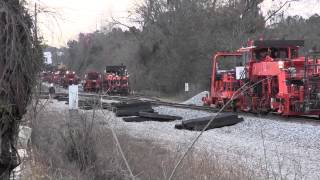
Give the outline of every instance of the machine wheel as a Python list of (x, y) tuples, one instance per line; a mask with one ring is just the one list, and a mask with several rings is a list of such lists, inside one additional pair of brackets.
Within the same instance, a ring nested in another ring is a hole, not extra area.
[(268, 109), (268, 108), (264, 106), (264, 104), (265, 100), (264, 100), (260, 102), (258, 108), (257, 109), (257, 113), (261, 115), (266, 115), (271, 111), (269, 110)]
[(224, 106), (222, 104), (217, 101), (216, 100), (215, 106), (216, 108), (220, 109)]

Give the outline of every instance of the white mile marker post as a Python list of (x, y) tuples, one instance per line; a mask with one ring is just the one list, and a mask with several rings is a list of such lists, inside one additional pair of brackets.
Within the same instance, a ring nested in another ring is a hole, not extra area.
[(189, 92), (189, 83), (185, 83), (185, 92)]
[(189, 83), (186, 82), (185, 85), (185, 92), (188, 97), (189, 95)]
[(70, 85), (69, 88), (69, 109), (78, 109), (78, 85)]

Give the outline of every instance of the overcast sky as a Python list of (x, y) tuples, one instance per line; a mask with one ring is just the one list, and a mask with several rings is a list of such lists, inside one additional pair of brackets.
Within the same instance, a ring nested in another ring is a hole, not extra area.
[[(128, 10), (130, 10), (138, 3), (143, 0), (28, 0), (32, 5), (35, 1), (40, 4), (40, 7), (44, 7), (54, 12), (53, 14), (47, 13), (39, 13), (39, 28), (47, 43), (54, 46), (62, 46), (66, 44), (68, 40), (75, 39), (80, 32), (91, 32), (101, 27), (106, 20), (112, 16), (125, 22), (128, 15)], [(319, 0), (301, 0), (298, 2), (292, 2), (291, 5), (285, 8), (287, 15), (300, 15), (307, 17), (315, 13), (320, 13), (320, 4)], [(284, 1), (286, 0), (265, 0), (262, 6), (264, 10), (274, 7), (275, 2)]]

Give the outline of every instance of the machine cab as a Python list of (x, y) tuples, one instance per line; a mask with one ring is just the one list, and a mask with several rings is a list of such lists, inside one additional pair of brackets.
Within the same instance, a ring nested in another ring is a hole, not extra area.
[(296, 40), (256, 40), (254, 41), (249, 41), (248, 43), (248, 47), (240, 48), (239, 51), (247, 54), (247, 61), (253, 62), (270, 61), (277, 61), (282, 60), (286, 61), (286, 60), (298, 58), (299, 54), (299, 47), (300, 47), (304, 45), (304, 41)]

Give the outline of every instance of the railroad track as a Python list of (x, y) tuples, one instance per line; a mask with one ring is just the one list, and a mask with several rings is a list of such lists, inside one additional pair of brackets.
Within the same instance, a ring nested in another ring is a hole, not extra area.
[[(104, 99), (114, 100), (127, 101), (137, 100), (138, 101), (150, 102), (152, 105), (165, 106), (180, 108), (187, 109), (200, 110), (214, 112), (216, 112), (220, 109), (212, 108), (213, 107), (200, 106), (189, 104), (185, 104), (168, 102), (159, 100), (154, 98), (152, 99), (148, 97), (144, 97), (140, 95), (136, 96), (132, 95), (134, 96), (126, 96), (128, 97), (120, 96), (100, 96)], [(91, 94), (90, 96), (92, 96)]]
[(202, 106), (193, 105), (189, 104), (185, 104), (175, 103), (160, 101), (150, 101), (152, 104), (157, 105), (167, 106), (186, 109), (200, 110), (214, 112), (218, 112), (219, 110), (220, 109), (210, 107)]
[[(156, 98), (150, 97), (146, 97), (141, 95), (119, 96), (101, 95), (93, 93), (79, 93), (80, 98), (81, 97), (88, 98), (96, 98), (108, 100), (127, 101), (139, 101), (150, 102), (152, 105), (157, 106), (165, 106), (179, 108), (184, 109), (188, 109), (204, 111), (211, 112), (217, 112), (220, 110), (219, 109), (211, 107), (204, 106), (200, 106), (188, 104), (175, 103), (163, 101)], [(318, 117), (306, 116), (296, 116), (288, 118), (277, 115), (272, 114), (264, 115), (255, 114), (243, 112), (238, 112), (239, 115), (246, 117), (250, 117), (261, 118), (277, 120), (287, 122), (308, 123), (312, 124), (313, 125), (319, 125), (320, 122)], [(61, 95), (66, 96), (69, 94), (65, 93), (56, 93), (57, 95)], [(49, 94), (46, 92), (44, 92), (40, 94)]]
[[(128, 101), (140, 101), (149, 102), (153, 105), (158, 106), (166, 106), (178, 108), (187, 109), (199, 110), (211, 112), (217, 112), (219, 109), (211, 107), (205, 106), (200, 106), (189, 104), (185, 104), (169, 102), (163, 101), (157, 98), (153, 97), (147, 97), (143, 95), (139, 95), (121, 96), (114, 96), (101, 94), (91, 93), (79, 92), (79, 96), (81, 97), (90, 98), (100, 98), (109, 100)], [(58, 92), (60, 93), (56, 93), (56, 95), (62, 95), (66, 96), (69, 94), (65, 92)], [(48, 94), (48, 92), (41, 92), (41, 94), (45, 94), (44, 95)], [(58, 89), (61, 87), (57, 88)]]
[[(149, 102), (153, 105), (158, 106), (165, 106), (178, 108), (185, 109), (199, 110), (203, 111), (212, 112), (214, 113), (220, 111), (218, 110), (220, 109), (211, 107), (205, 106), (200, 106), (188, 104), (175, 103), (162, 101), (158, 99), (156, 100), (148, 100), (148, 97), (140, 96), (142, 95), (134, 96), (126, 96), (128, 97), (120, 96), (109, 96), (105, 95), (107, 96), (101, 96), (104, 99), (115, 100), (124, 101), (128, 101), (135, 100)], [(285, 122), (307, 123), (314, 125), (319, 125), (320, 122), (318, 117), (308, 116), (293, 116), (289, 118), (287, 117), (283, 117), (279, 115), (274, 114), (270, 114), (270, 113), (266, 115), (256, 114), (245, 112), (238, 112), (238, 114), (244, 117), (264, 118), (265, 119), (277, 120)], [(100, 95), (95, 94), (91, 94), (87, 96), (98, 96)]]
[[(199, 110), (213, 112), (217, 112), (219, 109), (211, 107), (204, 106), (200, 106), (189, 104), (185, 104), (168, 102), (162, 101), (158, 99), (154, 98), (146, 97), (140, 95), (134, 96), (136, 95), (126, 96), (116, 96), (102, 95), (91, 93), (79, 93), (80, 98), (81, 97), (88, 98), (101, 98), (107, 100), (129, 101), (138, 101), (149, 102), (153, 105), (158, 106), (166, 106), (178, 108), (187, 109)], [(69, 94), (65, 93), (56, 93), (56, 95), (61, 96), (66, 96)], [(43, 94), (45, 95), (49, 93), (44, 92), (40, 94)]]

